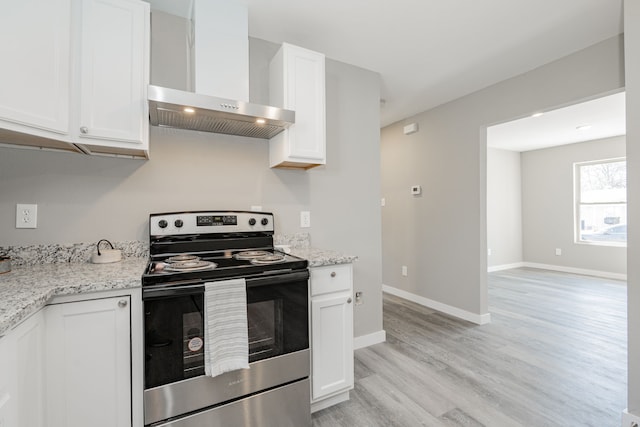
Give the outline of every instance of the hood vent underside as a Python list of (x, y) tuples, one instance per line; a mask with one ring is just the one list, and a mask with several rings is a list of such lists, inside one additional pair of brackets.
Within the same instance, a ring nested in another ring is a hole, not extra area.
[(270, 139), (292, 125), (296, 119), (293, 111), (270, 106), (237, 101), (189, 92), (149, 85), (148, 92), (150, 123), (157, 126), (242, 136), (256, 138)]

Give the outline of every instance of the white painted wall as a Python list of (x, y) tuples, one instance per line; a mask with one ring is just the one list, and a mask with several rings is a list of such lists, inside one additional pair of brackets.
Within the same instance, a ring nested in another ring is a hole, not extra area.
[(493, 268), (502, 268), (519, 264), (523, 262), (522, 207), (521, 164), (521, 156), (519, 152), (492, 148), (488, 148), (487, 153), (487, 231), (488, 263), (489, 271)]
[[(625, 137), (615, 137), (606, 139), (530, 151), (522, 153), (522, 205), (524, 245), (524, 261), (531, 263), (608, 273), (624, 277), (627, 271), (626, 248), (579, 243), (575, 243), (574, 234), (574, 163), (623, 157), (626, 155)], [(556, 256), (555, 248), (561, 249), (561, 256)]]
[[(486, 204), (487, 174), (486, 126), (525, 116), (539, 110), (545, 110), (597, 97), (620, 90), (624, 86), (623, 37), (614, 37), (534, 70), (389, 126), (382, 129), (382, 195), (387, 202), (382, 215), (383, 255), (383, 284), (477, 315), (488, 314), (486, 277), (487, 259), (487, 208)], [(406, 137), (402, 131), (403, 125), (417, 122), (421, 131)], [(409, 186), (421, 183), (424, 194), (416, 199), (409, 194)], [(401, 276), (401, 265), (409, 265), (409, 276)]]

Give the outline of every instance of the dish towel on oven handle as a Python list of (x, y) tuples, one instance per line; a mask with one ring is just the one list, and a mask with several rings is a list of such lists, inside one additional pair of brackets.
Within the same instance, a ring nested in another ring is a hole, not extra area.
[(248, 329), (246, 293), (246, 283), (243, 278), (223, 281), (205, 283), (205, 314), (204, 318), (205, 338), (205, 374), (213, 377), (229, 371), (249, 368)]

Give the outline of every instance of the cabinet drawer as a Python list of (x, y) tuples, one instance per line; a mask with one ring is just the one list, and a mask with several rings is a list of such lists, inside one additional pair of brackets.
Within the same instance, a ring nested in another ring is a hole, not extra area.
[(350, 290), (352, 282), (352, 264), (342, 264), (340, 265), (335, 265), (319, 267), (314, 267), (310, 269), (311, 296), (315, 296), (339, 291)]

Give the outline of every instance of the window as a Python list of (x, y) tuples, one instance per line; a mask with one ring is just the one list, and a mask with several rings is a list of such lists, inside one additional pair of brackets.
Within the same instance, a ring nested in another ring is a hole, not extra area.
[(613, 159), (601, 161), (575, 164), (576, 196), (576, 241), (590, 243), (608, 245), (626, 245), (627, 237), (627, 222), (626, 159)]

